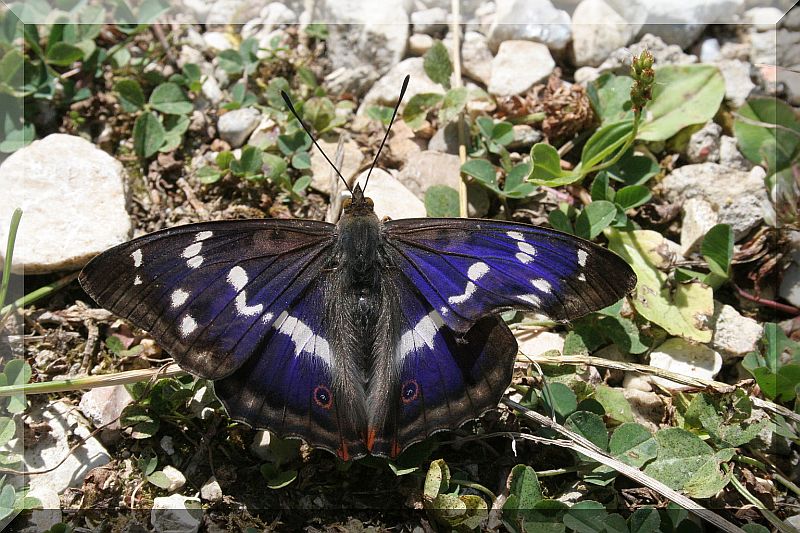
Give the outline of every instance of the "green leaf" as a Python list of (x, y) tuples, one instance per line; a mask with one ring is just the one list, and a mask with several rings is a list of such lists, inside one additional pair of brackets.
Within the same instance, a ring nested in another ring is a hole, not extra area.
[(576, 411), (567, 418), (563, 425), (581, 435), (603, 450), (607, 450), (608, 446), (608, 432), (602, 417), (594, 413), (586, 411)]
[(207, 166), (199, 169), (196, 174), (197, 178), (201, 183), (206, 185), (214, 183), (220, 180), (222, 175), (221, 172), (209, 166)]
[[(3, 374), (5, 378), (5, 385), (13, 386), (11, 385), (21, 386), (28, 383), (31, 377), (32, 373), (30, 365), (22, 359), (12, 359), (6, 363), (3, 370)], [(10, 396), (6, 410), (12, 414), (16, 414), (24, 412), (27, 406), (26, 398), (24, 394)]]
[(530, 177), (530, 181), (536, 185), (554, 187), (571, 184), (581, 179), (581, 175), (569, 172), (564, 172), (561, 168), (561, 159), (556, 149), (551, 145), (544, 143), (536, 143), (531, 148), (530, 155), (533, 166)]
[(632, 118), (630, 95), (633, 79), (628, 76), (617, 76), (610, 73), (605, 73), (588, 86), (588, 95), (595, 111), (602, 123), (606, 124), (626, 119)]
[(316, 132), (322, 133), (326, 131), (334, 119), (336, 114), (335, 106), (329, 98), (312, 97), (305, 102), (303, 106), (303, 116)]
[(423, 495), (426, 500), (433, 500), (439, 495), (447, 491), (450, 483), (450, 474), (448, 466), (442, 458), (431, 462), (424, 482)]
[(311, 162), (309, 153), (305, 151), (301, 151), (296, 153), (295, 153), (291, 160), (291, 164), (295, 169), (300, 170), (311, 169)]
[(637, 423), (630, 422), (621, 425), (615, 430), (610, 439), (609, 444), (609, 450), (612, 455), (621, 461), (637, 468), (640, 468), (649, 461), (657, 456), (658, 450), (658, 444), (648, 429)]
[(139, 83), (132, 79), (122, 79), (115, 84), (114, 89), (119, 95), (120, 104), (124, 111), (131, 113), (141, 109), (145, 103), (145, 97), (142, 89)]
[(262, 153), (263, 169), (267, 179), (273, 181), (277, 181), (286, 171), (288, 167), (287, 162), (281, 157), (267, 153)]
[(795, 387), (800, 380), (800, 344), (788, 339), (782, 330), (774, 323), (767, 323), (764, 327), (764, 335), (758, 351), (749, 353), (742, 362), (743, 367), (753, 374), (762, 391), (768, 398), (781, 401), (790, 401), (796, 397)]
[(637, 285), (632, 296), (633, 307), (645, 318), (662, 327), (670, 334), (701, 342), (710, 342), (713, 333), (708, 325), (713, 313), (713, 289), (698, 283), (681, 283), (674, 287), (669, 281), (666, 273), (661, 269), (671, 264), (670, 248), (663, 236), (655, 231), (641, 230), (623, 232), (610, 227), (606, 232), (610, 249), (622, 257), (633, 269), (637, 276)]
[(490, 140), (500, 145), (505, 146), (513, 142), (514, 138), (513, 124), (504, 121), (500, 121), (493, 124), (490, 137)]
[(711, 272), (725, 278), (729, 276), (729, 269), (733, 255), (734, 237), (732, 228), (727, 224), (718, 224), (709, 229), (703, 240), (701, 248), (701, 252), (707, 262)]
[(602, 405), (607, 417), (617, 423), (633, 422), (634, 417), (632, 412), (631, 405), (625, 397), (621, 389), (613, 388), (606, 385), (598, 385), (595, 390), (594, 395), (594, 399)]
[(667, 65), (656, 69), (653, 99), (646, 108), (647, 121), (639, 128), (637, 139), (645, 141), (660, 141), (667, 140), (683, 128), (695, 124), (703, 124), (712, 119), (717, 112), (725, 94), (725, 81), (717, 66), (699, 64), (701, 65)]
[(606, 337), (610, 339), (623, 351), (630, 354), (640, 354), (645, 352), (649, 348), (650, 342), (649, 338), (642, 332), (632, 320), (619, 316), (617, 311), (617, 316), (608, 316), (604, 317), (599, 320), (599, 325)]
[(407, 125), (413, 130), (419, 129), (423, 124), (430, 109), (442, 102), (444, 96), (437, 93), (420, 93), (412, 97), (408, 102), (403, 111), (402, 116)]
[(518, 199), (526, 197), (532, 194), (536, 190), (536, 186), (526, 181), (530, 173), (530, 165), (526, 163), (520, 163), (512, 168), (508, 173), (505, 179), (503, 190), (501, 195), (510, 198)]
[(152, 484), (162, 489), (168, 489), (172, 483), (169, 477), (162, 471), (156, 471), (151, 474), (147, 476), (147, 480)]
[(147, 408), (136, 404), (131, 404), (124, 409), (120, 419), (120, 424), (124, 427), (130, 427), (132, 430), (131, 437), (135, 439), (144, 439), (152, 437), (157, 433), (160, 425), (160, 419), (152, 417)]
[(387, 127), (391, 119), (393, 112), (393, 108), (387, 106), (377, 105), (367, 107), (366, 113), (369, 118), (379, 121)]
[(60, 66), (69, 66), (83, 58), (83, 51), (76, 46), (63, 42), (59, 42), (47, 49), (46, 62), (51, 65)]
[(157, 86), (151, 94), (149, 102), (156, 110), (169, 114), (186, 114), (191, 113), (193, 107), (191, 103), (178, 85), (171, 82), (167, 82)]
[(568, 233), (573, 234), (574, 230), (571, 222), (567, 214), (560, 210), (553, 210), (548, 216), (549, 223), (554, 229)]
[(452, 74), (453, 68), (447, 49), (440, 40), (436, 40), (430, 49), (423, 55), (423, 67), (428, 77), (433, 81), (441, 85), (446, 89), (450, 89), (450, 78)]
[(633, 133), (634, 123), (631, 119), (608, 124), (603, 126), (594, 133), (585, 144), (581, 155), (580, 172), (585, 175), (593, 171), (593, 169), (607, 159), (609, 159), (627, 143)]
[(615, 205), (610, 202), (601, 200), (593, 202), (585, 207), (576, 220), (575, 229), (577, 235), (589, 240), (593, 239), (612, 223), (616, 215), (617, 211)]
[(657, 510), (650, 508), (642, 508), (635, 510), (629, 519), (630, 527), (630, 533), (659, 533), (661, 530), (661, 520)]
[(720, 447), (738, 447), (747, 444), (754, 439), (765, 426), (767, 422), (766, 418), (756, 421), (749, 420), (751, 412), (749, 398), (743, 390), (737, 389), (738, 394), (742, 396), (737, 403), (747, 402), (747, 416), (740, 416), (738, 420), (733, 418), (731, 414), (736, 408), (733, 402), (736, 392), (731, 395), (712, 397), (704, 393), (695, 394), (684, 415), (685, 423), (691, 427), (705, 430), (716, 444)]
[(615, 192), (609, 185), (609, 175), (605, 172), (599, 172), (593, 181), (590, 191), (591, 199), (595, 201), (605, 200), (614, 202)]
[(512, 468), (509, 477), (509, 493), (513, 494), (517, 497), (518, 509), (531, 509), (535, 504), (543, 499), (541, 488), (538, 478), (534, 469), (529, 466), (522, 464), (518, 464)]
[(611, 179), (621, 182), (627, 185), (642, 185), (658, 174), (660, 167), (657, 161), (650, 157), (638, 154), (637, 155), (631, 147), (616, 163), (605, 169)]
[(480, 183), (496, 191), (498, 191), (496, 180), (496, 168), (489, 161), (482, 159), (473, 159), (461, 165), (461, 172), (476, 179)]
[(608, 514), (604, 506), (598, 502), (590, 500), (585, 500), (575, 503), (567, 512), (563, 518), (564, 525), (571, 529), (577, 533), (600, 533), (604, 531), (604, 522)]
[(425, 199), (424, 201), (428, 217), (458, 217), (460, 212), (459, 192), (451, 187), (443, 185), (433, 185), (428, 188), (425, 193)]
[(15, 422), (12, 418), (6, 417), (0, 417), (0, 446), (5, 446), (14, 436), (16, 432), (16, 426)]
[(231, 162), (230, 167), (232, 173), (237, 176), (244, 177), (255, 175), (261, 173), (262, 169), (262, 152), (255, 147), (247, 145), (243, 149), (240, 158)]
[(624, 211), (638, 207), (648, 202), (653, 197), (648, 187), (641, 185), (630, 185), (624, 187), (617, 191), (614, 198), (614, 202)]
[(238, 51), (231, 49), (222, 50), (217, 56), (218, 64), (228, 75), (234, 75), (242, 73), (244, 68), (244, 60)]
[(278, 147), (284, 155), (291, 155), (299, 151), (305, 151), (310, 147), (312, 142), (308, 135), (301, 129), (291, 134), (287, 134), (279, 135), (277, 142)]
[(770, 176), (790, 167), (797, 159), (800, 148), (800, 122), (793, 108), (784, 102), (773, 98), (756, 98), (748, 101), (739, 111), (734, 124), (734, 132), (743, 155), (755, 164), (766, 164)]
[(16, 513), (18, 511), (15, 507), (16, 492), (13, 486), (9, 484), (5, 484), (0, 491), (0, 521)]
[(292, 187), (292, 192), (297, 195), (299, 195), (305, 191), (310, 184), (312, 180), (311, 176), (305, 175), (296, 180)]
[(467, 89), (463, 87), (448, 90), (443, 99), (441, 108), (439, 115), (440, 121), (444, 124), (457, 119), (460, 113), (464, 110), (467, 100)]
[(154, 113), (148, 111), (138, 116), (134, 124), (133, 135), (135, 152), (140, 158), (145, 159), (150, 157), (155, 154), (164, 143), (166, 133), (162, 124)]
[(259, 468), (262, 475), (267, 481), (266, 486), (274, 491), (285, 487), (292, 483), (297, 478), (298, 472), (295, 470), (281, 470), (275, 465), (269, 463), (265, 463)]
[(575, 411), (577, 407), (577, 398), (575, 394), (569, 387), (562, 383), (556, 382), (552, 382), (542, 389), (542, 396), (548, 410), (553, 409), (556, 413), (562, 417), (566, 417)]

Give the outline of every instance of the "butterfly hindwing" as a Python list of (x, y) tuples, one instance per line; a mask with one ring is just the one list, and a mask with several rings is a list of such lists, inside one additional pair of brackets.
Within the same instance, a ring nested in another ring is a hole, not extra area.
[(147, 235), (111, 249), (92, 260), (82, 271), (79, 279), (83, 287), (99, 304), (147, 331), (186, 370), (209, 379), (218, 379), (230, 374), (258, 350), (271, 323), (294, 301), (299, 297), (324, 266), (325, 252), (333, 241), (333, 225), (309, 221), (253, 220), (211, 222), (181, 226)]
[(444, 323), (457, 331), (465, 332), (480, 318), (488, 314), (513, 309), (535, 311), (557, 321), (571, 320), (614, 303), (632, 289), (635, 283), (633, 272), (623, 260), (611, 252), (594, 244), (557, 231), (524, 224), (484, 220), (456, 219), (407, 219), (387, 222), (385, 226), (386, 242), (392, 250), (398, 267), (442, 316)]

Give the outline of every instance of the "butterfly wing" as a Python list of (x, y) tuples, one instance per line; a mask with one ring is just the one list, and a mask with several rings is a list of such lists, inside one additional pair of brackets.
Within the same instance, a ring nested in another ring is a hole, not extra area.
[(431, 305), (439, 311), (445, 324), (458, 332), (466, 332), (479, 319), (489, 314), (512, 309), (534, 311), (557, 321), (571, 320), (612, 304), (632, 290), (636, 282), (635, 274), (623, 260), (611, 252), (592, 243), (561, 232), (525, 224), (485, 220), (455, 219), (404, 219), (385, 222), (386, 242), (398, 267)]
[(100, 305), (147, 331), (186, 370), (207, 379), (219, 379), (231, 374), (253, 355), (262, 353), (266, 333), (281, 313), (299, 298), (324, 267), (325, 253), (334, 241), (334, 226), (320, 221), (250, 220), (246, 221), (221, 221), (187, 225), (156, 232), (117, 246), (97, 256), (82, 270), (79, 279), (82, 286)]

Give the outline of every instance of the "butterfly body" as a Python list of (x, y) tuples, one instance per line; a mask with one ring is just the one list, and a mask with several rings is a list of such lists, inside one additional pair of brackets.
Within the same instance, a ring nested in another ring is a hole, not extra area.
[(79, 276), (84, 289), (100, 304), (149, 332), (185, 370), (214, 381), (215, 391), (232, 418), (286, 436), (299, 437), (346, 460), (369, 454), (394, 457), (409, 445), (441, 430), (454, 429), (494, 407), (510, 382), (517, 350), (516, 340), (497, 312), (509, 309), (534, 311), (562, 322), (612, 304), (632, 289), (636, 278), (624, 261), (601, 247), (556, 231), (508, 222), (462, 219), (411, 219), (380, 222), (369, 200), (357, 186), (337, 225), (303, 220), (259, 220), (210, 222), (178, 227), (147, 235), (107, 251), (90, 262)]

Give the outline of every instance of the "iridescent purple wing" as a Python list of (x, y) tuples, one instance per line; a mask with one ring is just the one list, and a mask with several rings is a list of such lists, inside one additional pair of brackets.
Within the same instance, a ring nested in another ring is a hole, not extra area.
[(240, 220), (211, 222), (181, 226), (153, 233), (112, 248), (93, 259), (81, 272), (79, 279), (82, 286), (100, 305), (147, 331), (186, 370), (207, 379), (219, 379), (229, 375), (253, 355), (262, 353), (265, 334), (277, 319), (307, 288), (324, 267), (326, 253), (334, 241), (334, 225), (319, 222), (294, 220)]
[(444, 324), (458, 332), (465, 332), (479, 319), (489, 314), (514, 309), (537, 312), (556, 321), (568, 321), (615, 303), (633, 289), (637, 280), (630, 267), (618, 256), (595, 244), (561, 232), (524, 224), (486, 220), (458, 219), (405, 219), (385, 222), (385, 237), (395, 264), (441, 316)]

